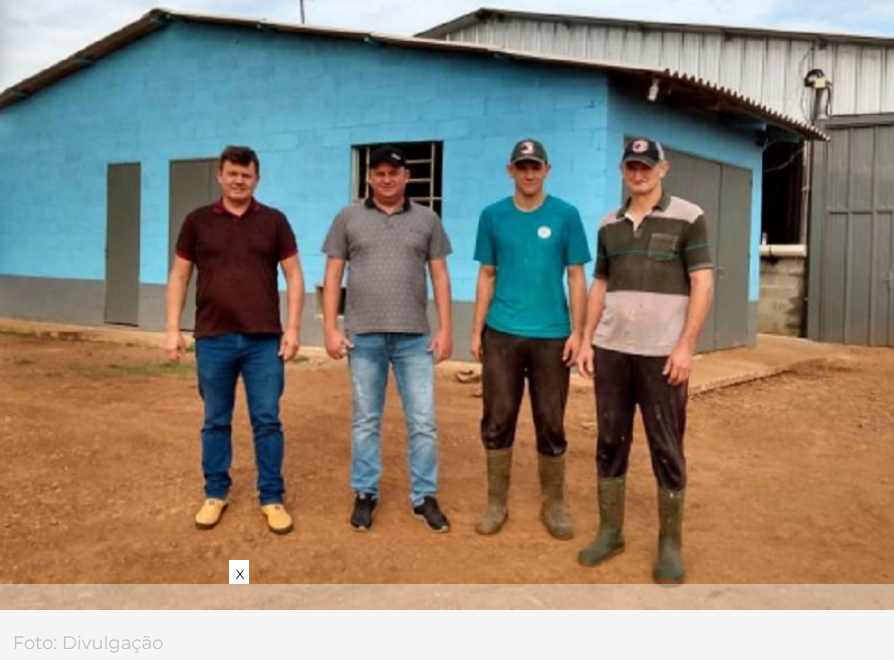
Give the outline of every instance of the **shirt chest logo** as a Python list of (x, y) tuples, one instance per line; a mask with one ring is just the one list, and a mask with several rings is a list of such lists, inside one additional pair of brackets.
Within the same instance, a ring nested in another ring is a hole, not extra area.
[(542, 226), (537, 229), (537, 234), (541, 239), (545, 240), (551, 237), (552, 233), (551, 229), (547, 226)]

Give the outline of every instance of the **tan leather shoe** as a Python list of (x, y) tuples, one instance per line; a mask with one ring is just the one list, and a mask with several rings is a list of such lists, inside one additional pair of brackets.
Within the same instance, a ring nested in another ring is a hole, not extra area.
[(291, 517), (282, 504), (269, 504), (261, 507), (262, 511), (266, 517), (269, 529), (273, 532), (279, 534), (287, 534), (293, 530), (293, 523)]
[(224, 511), (228, 505), (228, 501), (214, 498), (208, 498), (204, 503), (195, 518), (195, 525), (197, 529), (204, 530), (211, 529), (217, 525), (221, 518)]

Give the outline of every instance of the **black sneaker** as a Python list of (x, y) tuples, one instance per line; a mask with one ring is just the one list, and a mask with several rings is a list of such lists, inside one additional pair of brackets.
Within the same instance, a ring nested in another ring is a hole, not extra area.
[(440, 509), (436, 498), (432, 496), (426, 496), (422, 504), (414, 507), (413, 512), (415, 517), (423, 521), (429, 530), (438, 533), (442, 533), (449, 532), (450, 528), (449, 522), (447, 518)]
[(377, 498), (367, 493), (361, 493), (356, 495), (353, 510), (350, 521), (351, 527), (356, 531), (366, 532), (370, 530), (373, 522), (373, 518), (378, 502)]

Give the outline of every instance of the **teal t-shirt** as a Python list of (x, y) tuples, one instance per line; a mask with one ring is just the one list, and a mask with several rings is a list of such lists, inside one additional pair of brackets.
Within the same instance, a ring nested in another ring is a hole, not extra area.
[(521, 211), (515, 206), (512, 196), (486, 207), (480, 216), (474, 259), (482, 264), (496, 267), (495, 290), (486, 321), (488, 326), (498, 331), (524, 337), (553, 339), (568, 337), (571, 329), (565, 283), (566, 266), (587, 264), (592, 258), (579, 212), (575, 207), (553, 196), (547, 196), (539, 208), (530, 212)]

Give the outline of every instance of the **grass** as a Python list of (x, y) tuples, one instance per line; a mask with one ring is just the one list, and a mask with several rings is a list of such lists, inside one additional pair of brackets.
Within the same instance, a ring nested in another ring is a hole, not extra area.
[(129, 364), (110, 364), (103, 367), (91, 367), (81, 370), (81, 374), (88, 378), (97, 380), (129, 377), (146, 378), (173, 375), (181, 377), (194, 374), (195, 368), (192, 363), (176, 363), (164, 361), (160, 362)]
[(30, 359), (25, 357), (20, 357), (22, 358), (17, 358), (13, 360), (13, 364), (20, 366), (33, 365), (34, 361)]
[(190, 373), (194, 371), (194, 366), (190, 363), (181, 362), (177, 363), (167, 361), (163, 362), (123, 365), (113, 364), (108, 367), (114, 372), (138, 376), (155, 376), (171, 374)]
[(307, 357), (298, 355), (294, 358), (293, 358), (291, 362), (297, 364), (304, 364), (310, 362), (310, 359)]

